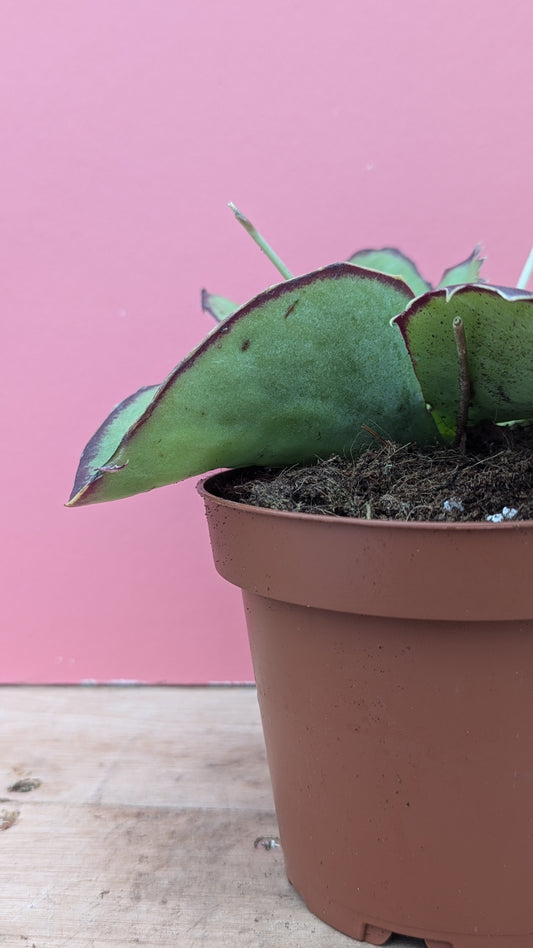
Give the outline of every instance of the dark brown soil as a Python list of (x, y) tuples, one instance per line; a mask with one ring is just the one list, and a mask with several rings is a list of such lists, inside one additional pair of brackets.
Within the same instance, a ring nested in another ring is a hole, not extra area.
[(515, 520), (533, 519), (533, 425), (509, 429), (490, 425), (476, 429), (469, 435), (465, 454), (452, 447), (424, 447), (378, 441), (360, 456), (348, 460), (337, 457), (318, 461), (315, 465), (280, 469), (250, 469), (235, 472), (230, 484), (224, 488), (223, 496), (243, 503), (280, 510), (379, 519), (429, 521), (484, 521), (495, 516), (497, 520)]

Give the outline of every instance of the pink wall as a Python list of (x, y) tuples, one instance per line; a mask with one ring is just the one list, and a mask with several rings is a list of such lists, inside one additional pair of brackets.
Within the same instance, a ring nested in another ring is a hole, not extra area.
[(398, 244), (413, 254), (430, 279), (483, 241), (488, 257), (486, 275), (496, 282), (515, 282), (533, 239), (532, 170), (533, 6), (529, 0), (328, 0), (223, 0), (3, 0), (0, 45), (2, 380), (2, 681), (68, 682), (90, 679), (190, 682), (251, 679), (239, 594), (218, 579), (212, 566), (202, 509), (192, 481), (115, 504), (77, 510), (64, 510), (80, 450), (114, 403), (143, 383), (156, 383), (212, 326), (198, 306), (201, 286), (243, 301), (278, 278), (233, 219), (225, 204), (233, 199), (262, 229), (295, 274), (337, 260), (366, 245)]

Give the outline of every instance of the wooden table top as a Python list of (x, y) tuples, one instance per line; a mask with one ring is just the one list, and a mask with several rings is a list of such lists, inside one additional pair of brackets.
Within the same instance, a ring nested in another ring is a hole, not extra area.
[[(277, 829), (254, 688), (106, 687), (6, 687), (0, 688), (0, 946), (28, 948), (164, 948), (235, 948), (356, 948), (361, 944), (335, 931), (310, 914), (285, 877), (281, 849), (275, 844)], [(422, 946), (422, 941), (397, 937), (388, 946)]]

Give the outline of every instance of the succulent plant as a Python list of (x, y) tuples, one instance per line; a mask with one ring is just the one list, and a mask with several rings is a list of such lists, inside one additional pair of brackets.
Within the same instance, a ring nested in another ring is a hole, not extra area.
[(400, 443), (464, 442), (469, 427), (483, 420), (499, 423), (533, 419), (533, 294), (525, 290), (533, 265), (531, 255), (516, 288), (502, 288), (481, 282), (479, 247), (463, 262), (448, 269), (435, 289), (421, 277), (415, 264), (396, 249), (362, 250), (343, 261), (294, 278), (248, 220), (233, 207), (238, 218), (285, 277), (240, 307), (220, 296), (202, 291), (202, 305), (218, 323), (205, 339), (174, 368), (162, 384), (142, 388), (118, 404), (84, 448), (68, 507), (119, 499), (222, 467), (289, 465), (336, 453), (348, 455), (362, 451), (375, 434)]

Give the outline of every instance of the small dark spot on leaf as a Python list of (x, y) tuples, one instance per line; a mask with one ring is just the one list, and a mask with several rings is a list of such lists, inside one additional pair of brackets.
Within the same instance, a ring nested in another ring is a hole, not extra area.
[(245, 351), (249, 348), (250, 344), (250, 339), (246, 339), (242, 342), (241, 347), (241, 351)]
[(296, 306), (299, 300), (295, 300), (289, 307), (285, 313), (284, 316), (285, 319), (292, 313)]

